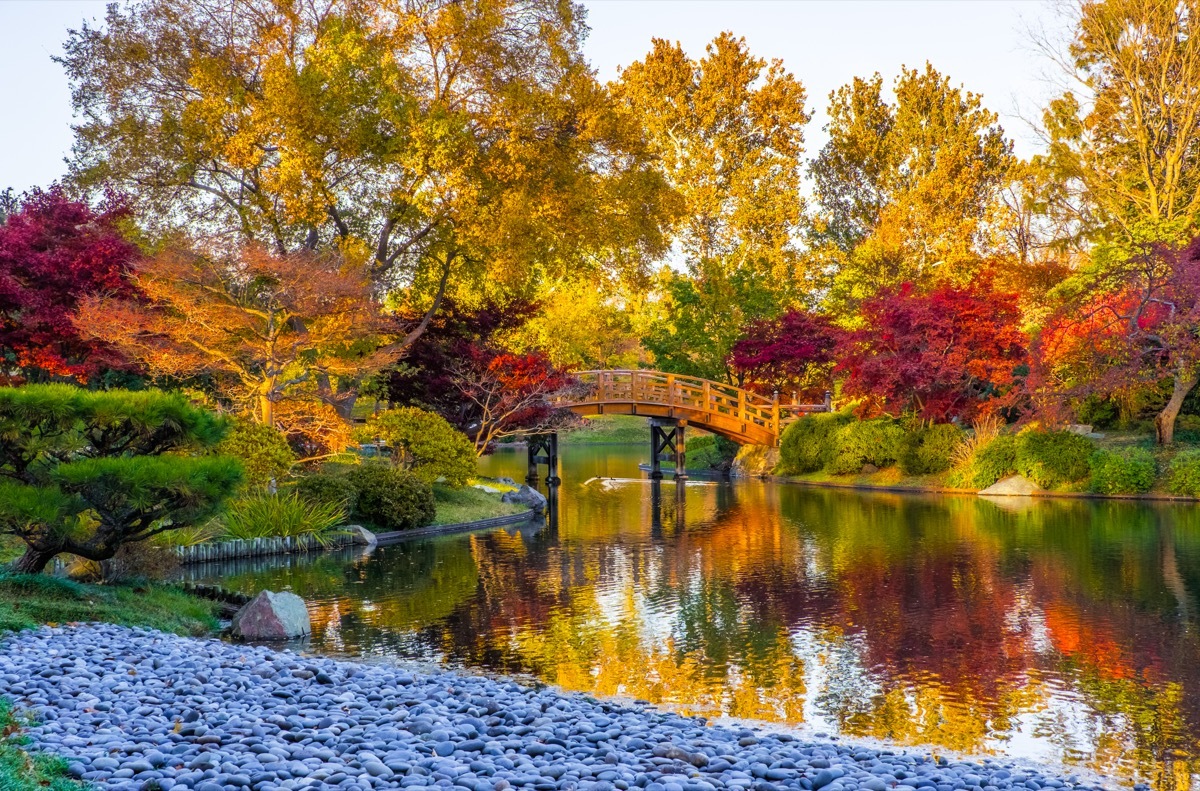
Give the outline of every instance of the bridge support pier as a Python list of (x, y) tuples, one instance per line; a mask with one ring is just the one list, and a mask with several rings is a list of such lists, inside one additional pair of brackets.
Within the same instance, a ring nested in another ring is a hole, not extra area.
[(526, 482), (534, 486), (538, 481), (539, 474), (538, 470), (539, 464), (545, 464), (547, 468), (546, 484), (550, 486), (556, 486), (560, 484), (561, 480), (558, 475), (558, 440), (556, 431), (550, 433), (529, 435), (527, 443), (528, 464)]
[(658, 480), (663, 478), (661, 467), (661, 461), (674, 461), (675, 467), (674, 477), (677, 481), (686, 479), (685, 429), (687, 425), (686, 420), (662, 419), (651, 419), (651, 479)]

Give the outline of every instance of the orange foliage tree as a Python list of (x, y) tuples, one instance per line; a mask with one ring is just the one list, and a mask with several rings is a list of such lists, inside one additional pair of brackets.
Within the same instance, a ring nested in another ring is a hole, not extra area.
[(155, 375), (186, 379), (205, 377), (220, 398), (253, 415), (258, 422), (317, 439), (322, 447), (343, 445), (347, 435), (333, 408), (354, 395), (360, 378), (394, 361), (402, 347), (388, 332), (388, 323), (372, 296), (366, 271), (336, 256), (305, 253), (280, 256), (252, 246), (232, 258), (213, 258), (187, 251), (172, 249), (140, 262), (131, 277), (142, 299), (96, 296), (83, 299), (75, 321), (83, 334), (110, 343)]

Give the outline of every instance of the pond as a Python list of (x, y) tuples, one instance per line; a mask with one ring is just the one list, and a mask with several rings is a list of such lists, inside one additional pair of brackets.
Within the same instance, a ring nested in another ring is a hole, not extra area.
[[(566, 446), (556, 521), (550, 524), (413, 541), (363, 555), (327, 554), (193, 569), (191, 574), (241, 591), (290, 588), (311, 602), (314, 650), (355, 656), (407, 658), (532, 676), (571, 690), (642, 698), (696, 713), (782, 722), (817, 731), (1077, 765), (1170, 790), (1194, 787), (1200, 743), (1200, 510), (1193, 505), (1115, 501), (994, 499), (859, 492), (751, 482), (650, 483), (637, 471), (647, 449), (628, 446)], [(524, 453), (509, 451), (484, 460), (485, 474), (523, 476)]]

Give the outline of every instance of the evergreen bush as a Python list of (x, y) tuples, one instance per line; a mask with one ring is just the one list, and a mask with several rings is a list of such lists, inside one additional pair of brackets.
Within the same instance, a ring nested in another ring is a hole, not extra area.
[(950, 469), (955, 451), (964, 441), (964, 432), (953, 424), (944, 423), (927, 426), (922, 426), (916, 430), (905, 433), (901, 445), (899, 460), (901, 470), (908, 475), (922, 475), (943, 472)]
[(1016, 436), (1002, 433), (976, 451), (969, 467), (965, 472), (965, 484), (970, 488), (984, 489), (1009, 476), (1016, 473)]
[(392, 464), (408, 471), (429, 484), (441, 480), (450, 486), (462, 487), (476, 474), (477, 460), (475, 446), (467, 436), (453, 428), (441, 415), (414, 407), (403, 407), (383, 412), (369, 420), (367, 427), (360, 433), (367, 439), (382, 439), (392, 450)]
[(1090, 458), (1091, 475), (1090, 491), (1102, 494), (1136, 494), (1148, 491), (1153, 487), (1156, 477), (1156, 463), (1153, 454), (1148, 450), (1141, 448), (1132, 448), (1119, 451), (1097, 451)]
[(243, 418), (233, 420), (227, 435), (215, 446), (214, 453), (239, 459), (245, 471), (246, 482), (252, 486), (264, 486), (287, 477), (297, 458), (282, 432), (271, 426), (257, 423)]
[(354, 510), (357, 499), (357, 490), (346, 476), (327, 473), (313, 473), (300, 478), (296, 483), (296, 493), (306, 501), (317, 504), (340, 504), (351, 514)]
[(829, 462), (833, 453), (833, 436), (838, 429), (855, 419), (851, 414), (839, 412), (809, 414), (790, 424), (783, 432), (780, 445), (780, 473), (785, 474), (801, 474), (822, 470)]
[(1168, 466), (1167, 484), (1170, 491), (1174, 494), (1188, 496), (1200, 496), (1200, 450), (1187, 450), (1179, 453), (1172, 458)]
[(412, 529), (430, 524), (435, 517), (436, 507), (432, 486), (413, 473), (380, 464), (368, 463), (359, 466), (348, 473), (347, 478), (357, 491), (355, 513), (358, 517), (380, 528), (391, 531)]
[(1016, 450), (1016, 471), (1044, 488), (1051, 488), (1084, 479), (1090, 474), (1089, 460), (1094, 450), (1094, 444), (1086, 437), (1067, 431), (1034, 431), (1021, 432), (1017, 437)]
[(734, 441), (714, 435), (706, 435), (687, 440), (686, 445), (686, 463), (689, 468), (697, 469), (728, 470), (737, 454), (740, 446)]
[(837, 430), (832, 439), (833, 452), (825, 469), (834, 474), (858, 474), (867, 463), (882, 468), (893, 465), (898, 459), (904, 437), (904, 430), (891, 419), (882, 418), (869, 420), (860, 420), (848, 423)]

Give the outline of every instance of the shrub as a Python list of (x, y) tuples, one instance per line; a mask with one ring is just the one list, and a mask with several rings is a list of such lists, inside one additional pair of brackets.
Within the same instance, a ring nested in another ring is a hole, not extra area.
[(379, 464), (363, 464), (351, 471), (347, 476), (357, 493), (355, 512), (358, 517), (379, 527), (390, 530), (404, 530), (428, 525), (433, 521), (436, 509), (432, 486), (412, 473)]
[(320, 539), (331, 530), (345, 522), (347, 512), (343, 503), (314, 503), (303, 499), (293, 492), (273, 493), (258, 491), (231, 501), (220, 518), (225, 536), (234, 539), (245, 539), (312, 536)]
[(688, 468), (697, 469), (728, 470), (737, 454), (740, 446), (731, 440), (714, 435), (705, 435), (687, 441), (686, 445), (687, 463)]
[(1016, 446), (1016, 471), (1045, 489), (1080, 480), (1088, 476), (1090, 468), (1089, 461), (1094, 449), (1093, 443), (1085, 437), (1068, 431), (1027, 431), (1018, 435)]
[(337, 475), (325, 473), (315, 473), (300, 478), (296, 484), (296, 491), (299, 496), (308, 502), (321, 504), (339, 504), (349, 513), (354, 511), (357, 498), (357, 491), (352, 483), (343, 475)]
[(1173, 493), (1178, 495), (1195, 496), (1200, 495), (1200, 450), (1189, 450), (1178, 453), (1169, 463), (1167, 481), (1168, 489)]
[(781, 438), (780, 453), (780, 472), (784, 474), (801, 474), (822, 470), (829, 462), (833, 453), (833, 436), (839, 429), (855, 419), (852, 415), (842, 412), (810, 414), (795, 421), (786, 428)]
[(904, 436), (904, 430), (893, 421), (888, 419), (853, 421), (841, 427), (833, 436), (833, 453), (825, 469), (835, 474), (851, 474), (859, 472), (867, 463), (882, 468), (894, 464), (898, 458)]
[(1008, 434), (1002, 434), (994, 437), (990, 442), (977, 448), (968, 467), (963, 470), (963, 483), (972, 488), (983, 489), (1016, 472), (1016, 437)]
[(964, 432), (955, 425), (944, 423), (930, 426), (923, 426), (914, 431), (905, 433), (902, 441), (899, 461), (902, 472), (909, 475), (920, 475), (943, 472), (950, 469), (955, 452), (964, 441)]
[(1090, 458), (1091, 475), (1090, 490), (1097, 493), (1108, 494), (1134, 494), (1149, 491), (1156, 480), (1156, 463), (1153, 454), (1148, 450), (1141, 448), (1132, 448), (1120, 451), (1097, 451)]
[(223, 440), (215, 448), (215, 453), (240, 459), (245, 470), (246, 482), (253, 486), (264, 486), (275, 480), (282, 479), (288, 475), (297, 458), (283, 434), (274, 427), (237, 418)]
[(147, 539), (162, 528), (178, 528), (205, 521), (243, 479), (241, 464), (235, 459), (207, 455), (207, 451), (222, 439), (227, 426), (224, 420), (189, 403), (183, 396), (154, 390), (92, 392), (65, 385), (32, 385), (20, 388), (0, 388), (0, 532), (23, 539), (27, 550), (13, 567), (24, 573), (40, 573), (55, 555), (66, 552), (98, 562), (112, 558), (122, 545)]
[(476, 472), (476, 454), (474, 444), (462, 433), (456, 430), (441, 415), (414, 407), (404, 407), (386, 411), (370, 419), (367, 426), (361, 433), (364, 437), (381, 439), (393, 449), (392, 463), (410, 472), (429, 484), (442, 479), (445, 483), (457, 487), (464, 486)]

